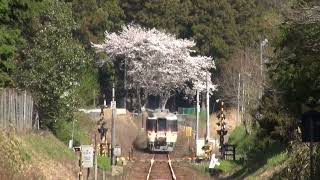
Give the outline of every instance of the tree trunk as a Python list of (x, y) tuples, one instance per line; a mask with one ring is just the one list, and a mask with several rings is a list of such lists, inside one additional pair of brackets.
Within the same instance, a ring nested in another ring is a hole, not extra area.
[(164, 110), (168, 99), (164, 99), (166, 100), (163, 100), (161, 107), (162, 110)]
[(140, 93), (140, 89), (138, 88), (136, 88), (136, 94), (138, 102), (138, 113), (140, 111), (142, 106), (141, 105), (141, 100)]
[(170, 96), (170, 94), (166, 93), (162, 94), (160, 96), (159, 109), (160, 107), (163, 111), (165, 109), (166, 105), (167, 102)]
[(140, 96), (142, 96), (141, 101), (141, 105), (143, 105), (143, 107), (146, 107), (148, 103), (148, 92), (144, 91), (142, 95)]

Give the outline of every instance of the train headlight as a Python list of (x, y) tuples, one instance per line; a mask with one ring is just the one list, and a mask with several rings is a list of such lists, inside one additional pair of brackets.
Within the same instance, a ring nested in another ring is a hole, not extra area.
[(156, 133), (154, 132), (148, 132), (148, 139), (151, 141), (155, 141)]

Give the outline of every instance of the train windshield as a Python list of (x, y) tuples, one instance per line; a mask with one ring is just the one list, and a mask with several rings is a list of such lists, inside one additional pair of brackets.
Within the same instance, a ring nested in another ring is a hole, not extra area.
[(158, 121), (158, 131), (166, 131), (166, 119), (159, 118)]
[(155, 119), (147, 119), (147, 130), (150, 131), (156, 131), (156, 129), (157, 123)]
[(171, 121), (167, 121), (167, 129), (168, 131), (177, 132), (178, 130), (177, 120), (169, 120)]

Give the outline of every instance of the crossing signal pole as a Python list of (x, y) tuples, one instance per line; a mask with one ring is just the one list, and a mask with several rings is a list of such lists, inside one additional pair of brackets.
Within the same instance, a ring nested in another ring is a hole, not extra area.
[(219, 121), (220, 122), (216, 123), (220, 129), (217, 130), (217, 132), (220, 137), (220, 141), (219, 145), (220, 143), (221, 154), (224, 159), (225, 146), (224, 145), (224, 136), (226, 135), (228, 131), (226, 129), (225, 115), (224, 108), (224, 102), (221, 102), (221, 109), (217, 116), (219, 120)]

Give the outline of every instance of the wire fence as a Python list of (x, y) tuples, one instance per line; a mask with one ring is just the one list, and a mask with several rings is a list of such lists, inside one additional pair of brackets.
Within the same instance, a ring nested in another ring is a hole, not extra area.
[(26, 91), (21, 91), (21, 90), (5, 88), (6, 89), (0, 89), (0, 128), (4, 128), (13, 127), (17, 129), (18, 130), (26, 129), (39, 128), (39, 123), (38, 118), (33, 118), (34, 116), (34, 102), (32, 97), (31, 94)]

